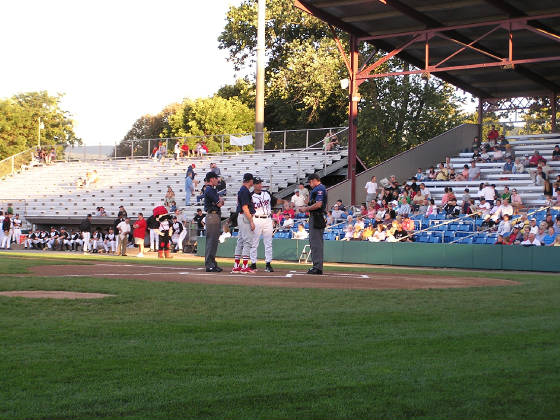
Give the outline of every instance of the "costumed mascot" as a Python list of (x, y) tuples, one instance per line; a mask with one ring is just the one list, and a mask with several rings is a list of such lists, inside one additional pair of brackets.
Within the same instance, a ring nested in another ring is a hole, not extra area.
[(173, 233), (172, 224), (172, 217), (164, 206), (158, 206), (153, 209), (153, 215), (159, 223), (159, 227), (157, 230), (159, 237), (159, 243), (158, 258), (168, 258), (173, 258), (170, 254), (170, 246), (171, 238)]

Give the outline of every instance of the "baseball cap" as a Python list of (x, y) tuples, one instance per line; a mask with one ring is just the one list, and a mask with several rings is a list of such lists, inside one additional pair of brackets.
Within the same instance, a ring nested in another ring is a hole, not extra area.
[(259, 177), (255, 177), (254, 179), (253, 177), (253, 183), (256, 184), (260, 184), (264, 181)]
[(243, 182), (247, 182), (253, 180), (254, 180), (254, 178), (252, 174), (250, 173), (245, 173), (243, 177)]
[(218, 176), (213, 172), (211, 171), (206, 174), (205, 180), (208, 181), (213, 178), (218, 178)]
[(308, 180), (316, 180), (320, 181), (320, 178), (318, 174), (314, 173), (315, 174), (311, 174), (308, 178)]

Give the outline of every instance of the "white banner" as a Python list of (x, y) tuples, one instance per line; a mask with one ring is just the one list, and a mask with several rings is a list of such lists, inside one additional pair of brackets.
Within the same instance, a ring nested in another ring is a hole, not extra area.
[(230, 136), (230, 143), (231, 145), (244, 146), (248, 145), (253, 144), (253, 139), (252, 135), (247, 135), (242, 137), (238, 137), (231, 135)]

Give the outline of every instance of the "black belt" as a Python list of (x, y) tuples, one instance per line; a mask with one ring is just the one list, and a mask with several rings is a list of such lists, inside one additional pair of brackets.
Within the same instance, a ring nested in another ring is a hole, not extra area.
[(209, 214), (219, 214), (220, 216), (221, 212), (220, 210), (213, 210), (206, 212)]
[(264, 216), (254, 215), (254, 217), (258, 218), (267, 219), (271, 217), (269, 216)]

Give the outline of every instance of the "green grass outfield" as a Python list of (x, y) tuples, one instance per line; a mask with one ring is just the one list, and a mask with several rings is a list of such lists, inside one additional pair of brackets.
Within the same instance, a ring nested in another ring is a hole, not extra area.
[[(0, 297), (0, 419), (138, 418), (335, 419), (396, 418), (459, 419), (560, 419), (560, 275), (468, 272), (469, 276), (497, 277), (521, 282), (521, 286), (434, 290), (351, 291), (166, 283), (119, 279), (20, 277), (27, 267), (41, 264), (86, 263), (89, 258), (39, 254), (24, 257), (2, 253), (0, 257), (0, 290), (40, 289), (111, 293), (118, 296), (97, 300), (59, 300)], [(371, 271), (465, 275), (465, 271), (394, 270), (351, 267), (364, 272)], [(200, 264), (200, 260), (163, 262), (146, 259), (113, 259), (146, 264)]]

